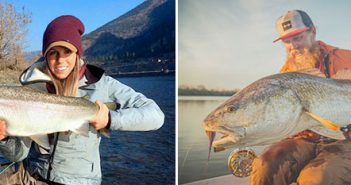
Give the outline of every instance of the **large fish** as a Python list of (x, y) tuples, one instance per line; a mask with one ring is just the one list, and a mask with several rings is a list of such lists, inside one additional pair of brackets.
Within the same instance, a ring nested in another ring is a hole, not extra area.
[[(16, 86), (10, 86), (0, 85), (0, 119), (5, 120), (6, 121), (7, 133), (8, 136), (29, 136), (37, 143), (45, 148), (48, 148), (48, 139), (47, 134), (56, 132), (71, 131), (79, 134), (86, 135), (88, 134), (89, 128), (88, 122), (97, 112), (99, 108), (96, 104), (84, 98), (70, 97), (59, 96), (38, 91), (28, 87)], [(112, 106), (117, 105), (112, 103)], [(112, 107), (113, 110), (116, 107)]]
[[(310, 129), (322, 135), (337, 139), (345, 138), (339, 128), (351, 124), (351, 81), (330, 79), (299, 73), (284, 73), (270, 76), (258, 80), (234, 95), (209, 114), (202, 124), (210, 140), (210, 151), (212, 145), (215, 151), (219, 151), (229, 148), (235, 148), (264, 145), (270, 144), (295, 134), (306, 129)], [(215, 140), (216, 133), (223, 134), (221, 138)]]

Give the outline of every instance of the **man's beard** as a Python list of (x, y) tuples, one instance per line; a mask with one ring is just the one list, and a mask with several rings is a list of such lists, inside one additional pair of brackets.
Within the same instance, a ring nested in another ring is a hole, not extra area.
[(289, 52), (286, 60), (286, 64), (288, 68), (287, 67), (286, 72), (291, 71), (297, 71), (315, 68), (318, 67), (318, 63), (320, 54), (320, 50), (318, 45), (316, 45), (309, 49), (303, 49), (305, 50), (301, 53), (296, 52), (298, 51), (293, 50)]

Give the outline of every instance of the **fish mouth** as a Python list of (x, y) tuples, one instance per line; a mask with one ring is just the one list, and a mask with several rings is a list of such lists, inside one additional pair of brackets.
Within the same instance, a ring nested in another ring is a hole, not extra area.
[[(228, 148), (229, 148), (239, 141), (240, 137), (240, 135), (234, 131), (233, 131), (230, 129), (223, 127), (224, 126), (217, 128), (219, 129), (214, 129), (210, 128), (205, 125), (204, 124), (206, 134), (209, 140), (209, 144), (208, 161), (210, 158), (211, 151), (212, 147), (214, 152), (219, 152), (223, 151)], [(215, 138), (217, 134), (221, 134), (221, 137), (219, 138)]]
[[(237, 136), (234, 136), (236, 135), (232, 133), (228, 133), (225, 131), (221, 131), (205, 130), (207, 137), (208, 135), (209, 141), (209, 148), (214, 148), (214, 152), (218, 152), (222, 151), (227, 148), (225, 146), (229, 144), (229, 143), (233, 144), (233, 143), (237, 142)], [(221, 134), (221, 137), (215, 139), (215, 136), (219, 134), (217, 133)]]

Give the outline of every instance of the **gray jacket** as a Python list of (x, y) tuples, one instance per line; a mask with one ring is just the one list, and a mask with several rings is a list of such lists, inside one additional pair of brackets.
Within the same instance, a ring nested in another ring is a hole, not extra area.
[[(155, 130), (161, 127), (164, 121), (164, 114), (153, 100), (146, 98), (143, 94), (136, 92), (131, 88), (108, 76), (105, 76), (103, 70), (93, 66), (87, 65), (87, 69), (84, 76), (79, 82), (79, 87), (78, 96), (82, 97), (87, 96), (93, 102), (100, 100), (104, 102), (116, 102), (120, 104), (121, 108), (115, 111), (110, 111), (110, 130), (141, 131)], [(99, 148), (101, 137), (100, 133), (90, 126), (89, 137), (78, 135), (71, 132), (59, 133), (57, 142), (51, 165), (50, 181), (66, 184), (101, 184), (101, 172)], [(11, 161), (23, 161), (25, 167), (29, 172), (35, 176), (39, 176), (46, 178), (48, 174), (50, 152), (54, 149), (53, 144), (49, 153), (43, 149), (29, 138), (23, 137), (10, 137), (5, 141), (0, 141), (0, 150), (1, 154)], [(21, 83), (25, 85), (30, 85), (40, 90), (46, 90), (46, 82), (50, 81), (50, 78), (39, 70), (40, 62), (37, 62), (25, 71), (20, 78)]]

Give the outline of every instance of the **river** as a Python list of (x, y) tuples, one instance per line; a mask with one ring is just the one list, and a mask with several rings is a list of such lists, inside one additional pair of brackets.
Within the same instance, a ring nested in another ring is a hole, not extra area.
[(207, 97), (185, 96), (179, 96), (178, 101), (178, 178), (179, 184), (182, 184), (198, 180), (230, 174), (227, 165), (227, 159), (231, 151), (229, 150), (217, 153), (212, 153), (209, 161), (207, 160), (208, 156), (208, 147), (209, 141), (202, 127), (202, 122), (209, 113), (220, 104), (225, 101), (229, 97)]
[(123, 184), (127, 185), (131, 184), (150, 185), (162, 184), (163, 185), (175, 183), (175, 75), (168, 76), (139, 77), (121, 78), (117, 79), (125, 84), (142, 93), (146, 96), (156, 101), (165, 115), (165, 123), (159, 130), (146, 132), (135, 132), (117, 131), (112, 133), (111, 139), (103, 139), (100, 150), (102, 161), (103, 184)]

